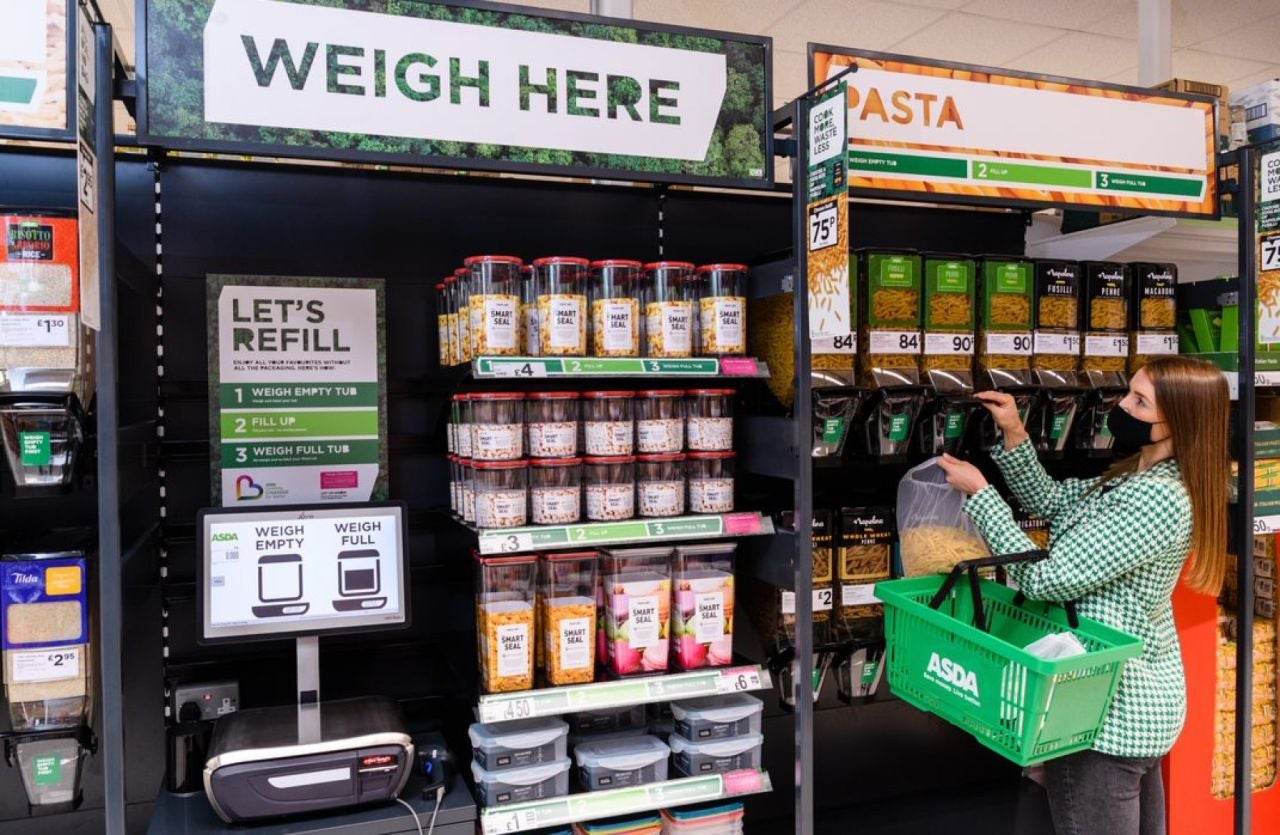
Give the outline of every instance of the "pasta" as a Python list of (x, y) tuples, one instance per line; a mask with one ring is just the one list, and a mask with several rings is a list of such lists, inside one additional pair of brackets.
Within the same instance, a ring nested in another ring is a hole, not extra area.
[(973, 306), (971, 297), (964, 293), (935, 293), (930, 300), (930, 317), (933, 325), (967, 327), (971, 327), (973, 319)]
[(840, 576), (842, 580), (859, 579), (878, 579), (887, 575), (889, 564), (889, 546), (885, 544), (859, 544), (840, 548)]
[[(1126, 304), (1123, 299), (1107, 298), (1095, 298), (1090, 301), (1090, 312), (1091, 330), (1124, 330), (1126, 326)], [(1122, 365), (1119, 370), (1124, 370)]]
[(1079, 356), (1070, 354), (1035, 354), (1034, 361), (1036, 368), (1040, 369), (1070, 371), (1075, 371), (1079, 363)]
[(1273, 307), (1280, 303), (1280, 269), (1273, 270), (1263, 270), (1259, 272), (1258, 294), (1259, 302), (1268, 307)]
[(534, 635), (535, 611), (533, 605), (525, 601), (511, 600), (484, 604), (480, 607), (479, 620), (481, 641), (483, 685), (486, 692), (495, 693), (530, 689), (533, 685), (534, 652), (530, 642)]
[[(834, 354), (814, 354), (811, 359), (811, 368), (823, 370), (846, 370), (850, 369), (852, 364), (851, 357)], [(772, 374), (772, 364), (770, 370)]]
[(1078, 306), (1076, 298), (1066, 297), (1052, 297), (1046, 296), (1039, 299), (1038, 312), (1038, 326), (1046, 328), (1074, 329), (1078, 327)]
[(949, 355), (931, 355), (924, 356), (924, 370), (967, 370), (971, 368), (973, 358), (971, 354)]
[(1111, 357), (1085, 356), (1082, 365), (1084, 371), (1122, 372), (1126, 370), (1126, 357)]
[[(588, 683), (594, 680), (596, 606), (594, 600), (574, 597), (547, 601), (542, 609), (544, 623), (543, 640), (547, 681), (554, 685), (577, 683)], [(576, 640), (579, 644), (578, 657), (571, 657), (566, 648)]]
[(880, 321), (901, 321), (914, 323), (919, 317), (919, 293), (913, 289), (875, 289), (871, 290), (872, 314), (873, 318)]
[[(841, 329), (847, 325), (850, 331), (856, 333), (857, 325), (852, 301), (856, 298), (856, 287), (850, 283), (851, 266), (847, 251), (840, 247), (832, 247), (811, 254), (809, 280), (811, 293), (828, 295), (837, 293), (841, 284), (849, 285), (850, 308), (842, 311), (833, 306), (830, 298), (819, 298), (821, 309), (817, 312), (819, 328), (825, 331)], [(854, 356), (850, 355), (814, 353), (811, 359), (811, 368), (819, 370), (843, 370), (853, 372)], [(792, 326), (793, 314), (789, 300), (787, 306), (788, 327)], [(842, 224), (848, 221), (842, 218)]]
[(950, 345), (954, 352), (931, 352), (930, 348), (935, 345), (928, 336), (924, 337), (924, 351), (921, 370), (970, 370), (973, 362), (974, 298), (972, 294), (972, 266), (952, 265), (931, 261), (926, 263), (926, 271), (931, 274), (927, 288), (925, 326), (932, 333), (956, 333), (956, 337), (949, 338), (946, 343), (961, 343)]
[[(980, 350), (980, 357), (984, 366), (988, 368), (993, 368), (1014, 370), (1030, 368), (1030, 357), (1025, 355), (989, 354), (984, 350)], [(985, 349), (985, 344), (981, 344), (980, 348)]]
[[(1258, 301), (1262, 306), (1269, 307), (1273, 311), (1280, 302), (1280, 270), (1259, 270), (1258, 275)], [(1257, 334), (1261, 337), (1275, 337), (1276, 333)]]
[[(835, 524), (837, 520), (829, 510), (817, 510), (814, 514), (812, 529), (812, 587), (815, 592), (822, 589), (832, 590), (835, 547)], [(813, 619), (815, 623), (827, 623), (830, 619), (830, 610), (813, 611)]]
[(922, 264), (920, 256), (913, 254), (868, 251), (860, 254), (858, 262), (859, 290), (858, 304), (860, 325), (858, 348), (860, 373), (869, 383), (877, 369), (919, 371), (922, 340), (920, 332), (922, 305)]
[[(813, 323), (820, 332), (832, 333), (855, 329), (852, 307), (842, 310), (831, 302), (838, 295), (842, 285), (850, 285), (850, 262), (847, 249), (841, 246), (833, 246), (810, 253), (808, 257), (808, 278), (810, 298), (816, 302), (816, 309), (810, 307), (817, 321)], [(841, 216), (840, 221), (842, 238), (846, 234), (847, 216)], [(849, 298), (853, 297), (852, 286)]]
[[(1250, 673), (1253, 707), (1250, 718), (1251, 734), (1250, 740), (1253, 786), (1256, 791), (1274, 785), (1277, 768), (1277, 694), (1276, 621), (1272, 618), (1260, 618), (1254, 621), (1254, 662)], [(1238, 622), (1234, 615), (1228, 615), (1219, 609), (1220, 640), (1217, 655), (1218, 669), (1216, 693), (1215, 742), (1213, 761), (1212, 790), (1217, 797), (1232, 796), (1235, 759), (1237, 643), (1234, 637), (1238, 631)]]
[(1159, 329), (1170, 330), (1175, 327), (1176, 307), (1175, 300), (1168, 298), (1146, 298), (1141, 300), (1140, 311), (1141, 327), (1145, 329)]
[(868, 352), (864, 352), (869, 367), (875, 369), (917, 370), (919, 366), (918, 355), (914, 354), (872, 354)]
[(1023, 294), (995, 293), (990, 298), (990, 314), (987, 322), (987, 326), (1013, 326), (1030, 327), (1030, 302), (1027, 296)]
[[(1090, 331), (1098, 332), (1115, 331), (1125, 331), (1127, 324), (1127, 305), (1124, 299), (1097, 296), (1090, 300)], [(1083, 371), (1124, 372), (1128, 365), (1127, 357), (1099, 356), (1090, 356), (1086, 350), (1082, 365)]]
[(1036, 289), (1034, 263), (1027, 260), (1014, 258), (993, 258), (983, 260), (979, 270), (982, 305), (982, 320), (980, 324), (984, 331), (1029, 331), (1033, 328), (1032, 313), (1032, 299)]
[(936, 526), (920, 526), (903, 530), (900, 534), (901, 552), (904, 576), (909, 577), (949, 572), (957, 562), (989, 556), (990, 552), (984, 540), (976, 533), (959, 528)]
[[(749, 316), (755, 324), (748, 334), (752, 354), (766, 364), (769, 370), (769, 377), (765, 382), (772, 393), (784, 407), (790, 408), (794, 398), (795, 362), (794, 341), (794, 301), (791, 292), (749, 300)], [(851, 368), (853, 358), (833, 355), (815, 355), (812, 359), (812, 368)]]
[(832, 557), (830, 543), (821, 543), (814, 542), (812, 557), (812, 575), (814, 583), (829, 582), (832, 577)]

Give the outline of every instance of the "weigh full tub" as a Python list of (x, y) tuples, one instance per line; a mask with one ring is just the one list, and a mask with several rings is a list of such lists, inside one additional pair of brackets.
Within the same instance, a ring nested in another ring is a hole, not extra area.
[[(932, 712), (970, 733), (982, 744), (1023, 766), (1091, 748), (1108, 710), (1125, 662), (1142, 652), (1142, 640), (1083, 617), (1073, 627), (1067, 610), (1059, 604), (1023, 601), (1015, 591), (992, 581), (971, 578), (970, 588), (951, 588), (935, 610), (929, 604), (948, 583), (947, 576), (938, 575), (877, 583), (874, 594), (884, 602), (888, 678), (893, 693), (919, 709)], [(1089, 652), (1073, 657), (1045, 661), (1022, 648), (1051, 633), (1072, 631)], [(997, 564), (1001, 557), (972, 561), (969, 566)]]

